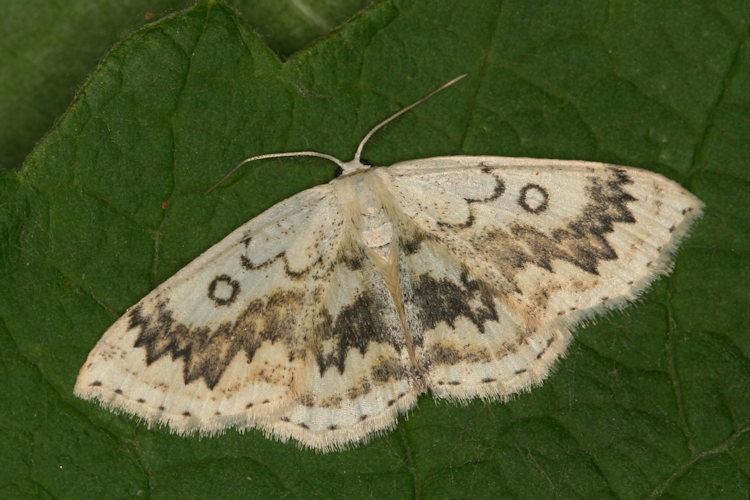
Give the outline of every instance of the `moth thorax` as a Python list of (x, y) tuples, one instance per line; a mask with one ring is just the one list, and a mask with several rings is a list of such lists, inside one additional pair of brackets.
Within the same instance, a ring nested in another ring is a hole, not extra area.
[(363, 243), (388, 262), (390, 255), (390, 244), (393, 238), (393, 226), (387, 213), (382, 204), (381, 200), (372, 192), (367, 189), (358, 200), (360, 208), (361, 219), (362, 223), (360, 231)]

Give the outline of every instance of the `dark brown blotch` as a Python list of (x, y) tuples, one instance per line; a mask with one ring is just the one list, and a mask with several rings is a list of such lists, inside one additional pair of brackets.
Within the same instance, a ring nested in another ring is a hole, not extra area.
[(405, 291), (404, 300), (406, 307), (415, 309), (422, 330), (430, 330), (435, 328), (440, 322), (444, 322), (453, 328), (458, 317), (465, 317), (472, 322), (480, 333), (484, 333), (486, 321), (498, 321), (498, 316), (489, 287), (480, 285), (480, 282), (471, 278), (467, 272), (462, 272), (459, 285), (448, 278), (435, 279), (428, 274), (422, 274), (414, 281), (410, 290)]
[(373, 343), (379, 343), (390, 344), (399, 353), (404, 346), (403, 334), (396, 329), (397, 325), (389, 324), (385, 318), (398, 316), (392, 303), (368, 290), (363, 290), (353, 303), (342, 308), (334, 320), (327, 309), (323, 308), (316, 322), (314, 337), (323, 342), (332, 340), (336, 347), (330, 352), (319, 352), (316, 357), (321, 376), (332, 366), (336, 367), (342, 375), (344, 371), (346, 356), (351, 349), (357, 349), (363, 356), (367, 351), (368, 347)]

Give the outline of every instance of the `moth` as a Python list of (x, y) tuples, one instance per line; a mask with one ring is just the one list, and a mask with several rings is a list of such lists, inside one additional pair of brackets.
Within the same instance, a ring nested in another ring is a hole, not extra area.
[(79, 372), (74, 394), (183, 434), (198, 432), (211, 435), (228, 428), (258, 428), (268, 435), (322, 451), (337, 450), (396, 426), (398, 415), (414, 406), (419, 395), (429, 390), (434, 397), (463, 401), (475, 398), (504, 400), (543, 381), (572, 338), (571, 330), (582, 320), (633, 301), (656, 278), (669, 273), (677, 247), (702, 212), (703, 202), (674, 182), (646, 170), (591, 162), (481, 156), (436, 157), (403, 162), (384, 168), (371, 168), (359, 160), (363, 148), (373, 132), (463, 77), (458, 77), (377, 125), (363, 138), (352, 161), (346, 163), (320, 152), (262, 154), (240, 163), (283, 156), (317, 156), (336, 162), (343, 172), (339, 177), (280, 202), (231, 233), (133, 306), (104, 333)]

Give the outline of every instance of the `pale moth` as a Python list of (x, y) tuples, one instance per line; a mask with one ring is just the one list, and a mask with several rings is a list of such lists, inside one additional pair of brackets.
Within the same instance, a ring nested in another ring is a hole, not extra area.
[(340, 449), (395, 426), (399, 414), (415, 406), (418, 396), (430, 389), (434, 397), (462, 401), (477, 397), (502, 400), (542, 382), (571, 339), (571, 329), (582, 320), (632, 301), (657, 277), (669, 273), (678, 244), (702, 212), (703, 202), (673, 182), (650, 171), (591, 162), (481, 156), (436, 157), (402, 162), (386, 168), (370, 168), (359, 160), (364, 145), (376, 130), (461, 78), (457, 78), (375, 126), (359, 145), (353, 160), (346, 163), (323, 153), (307, 152), (260, 155), (241, 162), (284, 156), (318, 156), (335, 162), (343, 170), (340, 177), (286, 199), (235, 230), (141, 300), (103, 334), (79, 373), (74, 394), (99, 401), (108, 408), (136, 415), (151, 425), (161, 422), (177, 433), (215, 434), (229, 427), (261, 429), (267, 435), (323, 451)]

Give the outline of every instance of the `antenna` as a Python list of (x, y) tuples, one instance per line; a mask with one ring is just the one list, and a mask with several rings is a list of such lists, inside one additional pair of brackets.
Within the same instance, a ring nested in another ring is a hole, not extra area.
[(451, 86), (460, 80), (467, 76), (467, 74), (463, 74), (449, 81), (420, 99), (397, 112), (384, 120), (371, 129), (365, 136), (360, 143), (357, 149), (354, 157), (350, 164), (361, 165), (360, 158), (364, 146), (374, 133), (392, 121), (435, 95), (441, 91)]
[(244, 160), (239, 163), (233, 168), (219, 181), (207, 190), (205, 194), (209, 194), (220, 185), (241, 167), (248, 163), (263, 159), (287, 157), (305, 156), (322, 158), (333, 162), (341, 168), (344, 174), (360, 169), (368, 168), (368, 166), (362, 164), (360, 160), (361, 154), (365, 145), (375, 132), (384, 127), (389, 123), (410, 110), (447, 88), (448, 88), (468, 75), (464, 74), (453, 79), (411, 104), (402, 109), (379, 123), (368, 132), (359, 144), (354, 157), (350, 162), (344, 162), (330, 155), (312, 151), (290, 152), (265, 154), (251, 157)]

